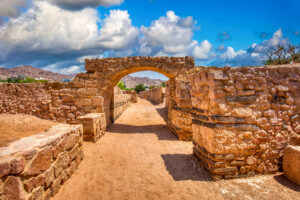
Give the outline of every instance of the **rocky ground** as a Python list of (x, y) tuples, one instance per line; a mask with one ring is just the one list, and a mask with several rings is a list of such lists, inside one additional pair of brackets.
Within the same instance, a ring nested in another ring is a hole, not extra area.
[(36, 116), (27, 115), (15, 114), (17, 115), (9, 114), (0, 114), (0, 147), (5, 147), (8, 143), (21, 138), (40, 133), (44, 131), (52, 126), (56, 125), (57, 123), (49, 120), (45, 120), (35, 117)]
[(64, 184), (59, 192), (54, 198), (57, 200), (79, 200), (122, 199), (199, 199), (276, 199), (300, 199), (300, 187), (295, 185), (284, 178), (282, 174), (268, 175), (239, 179), (229, 180), (213, 181), (205, 170), (197, 166), (192, 155), (192, 143), (179, 141), (168, 131), (164, 119), (166, 114), (162, 104), (155, 106), (145, 100), (139, 100), (138, 104), (132, 104), (110, 128), (104, 137), (100, 139), (97, 143), (84, 143), (84, 159), (75, 174)]

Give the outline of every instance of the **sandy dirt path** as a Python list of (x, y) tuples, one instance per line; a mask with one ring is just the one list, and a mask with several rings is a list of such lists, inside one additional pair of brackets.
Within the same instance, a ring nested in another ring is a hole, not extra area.
[(166, 115), (163, 105), (154, 106), (150, 102), (143, 100), (139, 100), (138, 104), (132, 104), (109, 129), (104, 137), (96, 143), (84, 143), (84, 159), (75, 173), (61, 188), (59, 193), (53, 198), (57, 200), (80, 200), (141, 199), (158, 199), (163, 200), (168, 199), (172, 200), (183, 199), (269, 199), (277, 199), (300, 199), (300, 188), (287, 180), (280, 174), (275, 175), (259, 176), (249, 178), (230, 180), (222, 180), (217, 182), (213, 182), (205, 170), (197, 166), (192, 155), (192, 143), (179, 141), (170, 133), (166, 126), (164, 119)]
[(10, 142), (17, 140), (21, 138), (30, 136), (36, 134), (38, 134), (48, 129), (53, 126), (58, 124), (59, 123), (48, 120), (41, 119), (37, 117), (31, 115), (17, 114), (0, 114), (0, 147), (4, 147), (8, 145)]

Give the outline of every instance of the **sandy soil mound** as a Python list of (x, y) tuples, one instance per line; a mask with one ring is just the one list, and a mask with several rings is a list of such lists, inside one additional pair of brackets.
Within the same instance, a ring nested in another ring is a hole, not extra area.
[(31, 115), (11, 114), (0, 114), (0, 147), (4, 147), (5, 146), (10, 142), (20, 139), (20, 138), (32, 135), (37, 134), (46, 130), (57, 123), (48, 120), (44, 120)]
[(228, 180), (222, 180), (214, 183), (207, 172), (196, 164), (192, 155), (192, 143), (179, 141), (171, 134), (167, 128), (163, 117), (167, 116), (163, 105), (155, 106), (145, 100), (139, 100), (139, 103), (131, 105), (110, 128), (104, 137), (97, 143), (84, 143), (84, 158), (78, 169), (75, 173), (61, 188), (61, 189), (54, 199), (59, 200), (86, 200), (135, 199), (140, 200), (144, 199), (173, 200), (185, 199), (189, 200), (196, 199), (265, 199), (267, 200), (276, 199), (300, 199), (300, 188), (287, 180), (281, 174), (262, 176), (258, 176), (251, 178)]

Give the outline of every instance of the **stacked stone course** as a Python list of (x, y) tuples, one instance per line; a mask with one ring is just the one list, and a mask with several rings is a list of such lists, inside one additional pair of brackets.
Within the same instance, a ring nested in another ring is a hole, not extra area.
[(88, 141), (95, 142), (99, 140), (105, 133), (106, 127), (106, 121), (105, 114), (103, 113), (89, 113), (89, 114), (79, 117), (78, 120), (83, 126), (83, 137), (84, 141)]
[(190, 141), (192, 140), (192, 120), (191, 113), (192, 111), (190, 89), (191, 91), (191, 80), (190, 80), (192, 71), (187, 73), (179, 75), (175, 78), (169, 80), (166, 85), (166, 106), (168, 109), (168, 119), (167, 123), (169, 128), (175, 135), (179, 140)]
[(13, 200), (49, 199), (57, 193), (61, 185), (66, 182), (67, 179), (70, 178), (80, 163), (83, 157), (82, 145), (83, 141), (82, 126), (78, 125), (73, 125), (61, 124), (51, 128), (44, 133), (39, 134), (23, 138), (17, 141), (11, 143), (6, 147), (0, 148), (0, 199)]
[(215, 179), (241, 177), (253, 175), (256, 173), (272, 173), (276, 172), (281, 164), (280, 160), (283, 154), (284, 147), (288, 144), (300, 144), (299, 108), (300, 108), (300, 65), (288, 65), (286, 66), (250, 67), (208, 69), (194, 74), (192, 78), (192, 120), (194, 148), (194, 153), (208, 170), (213, 174)]
[(71, 124), (77, 124), (77, 118), (87, 113), (96, 112), (103, 112), (103, 98), (97, 95), (97, 92), (89, 88), (79, 88), (85, 86), (79, 85), (75, 82), (70, 83), (25, 84), (16, 84), (0, 83), (0, 113), (7, 113), (14, 114), (18, 113), (34, 115), (43, 119), (49, 119), (61, 122), (67, 122)]
[(138, 95), (136, 91), (125, 91), (127, 90), (123, 91), (122, 90), (123, 94), (127, 94), (131, 95), (131, 99), (130, 102), (133, 103), (137, 103), (137, 101)]
[(162, 91), (162, 87), (156, 87), (158, 88), (154, 88), (144, 91), (140, 92), (139, 95), (140, 98), (148, 100), (155, 104), (160, 104), (164, 102), (164, 95)]
[(113, 107), (111, 109), (112, 115), (113, 122), (114, 121), (127, 109), (130, 104), (132, 100), (132, 95), (131, 93), (127, 94), (123, 91), (119, 89), (121, 88), (115, 87), (114, 90), (113, 101), (111, 106)]

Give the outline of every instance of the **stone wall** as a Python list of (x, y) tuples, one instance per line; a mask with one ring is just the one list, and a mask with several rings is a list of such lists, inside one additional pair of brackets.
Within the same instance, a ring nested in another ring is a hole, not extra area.
[(57, 193), (60, 188), (61, 184), (65, 183), (68, 178), (70, 178), (80, 163), (83, 157), (82, 145), (83, 141), (81, 125), (74, 125), (60, 124), (51, 128), (47, 131), (43, 133), (26, 137), (11, 143), (6, 147), (0, 148), (0, 199), (11, 200), (40, 199), (49, 199)]
[(142, 56), (138, 57), (130, 57), (114, 58), (92, 59), (85, 59), (85, 68), (88, 73), (80, 73), (75, 77), (74, 82), (83, 83), (86, 85), (88, 83), (91, 87), (99, 89), (98, 91), (100, 96), (104, 97), (104, 111), (108, 124), (112, 121), (111, 110), (111, 106), (113, 94), (113, 89), (117, 84), (119, 80), (127, 75), (135, 72), (149, 70), (157, 72), (162, 74), (169, 78), (173, 78), (180, 74), (185, 74), (185, 72), (194, 68), (194, 61), (193, 57), (159, 57)]
[(123, 92), (122, 90), (123, 94), (130, 94), (131, 96), (131, 101), (129, 102), (133, 103), (137, 103), (137, 101), (138, 95), (136, 91), (129, 91), (123, 90)]
[(164, 95), (162, 91), (162, 87), (156, 87), (158, 88), (154, 88), (144, 91), (140, 92), (139, 95), (140, 98), (148, 100), (155, 104), (158, 104), (163, 103), (164, 99)]
[(180, 75), (177, 77), (169, 80), (166, 85), (166, 106), (168, 109), (168, 118), (167, 123), (169, 128), (175, 135), (179, 140), (190, 141), (192, 140), (192, 119), (191, 115), (192, 110), (190, 93), (191, 87), (191, 83), (190, 79), (191, 73), (184, 75)]
[(17, 113), (30, 114), (45, 119), (49, 119), (61, 122), (67, 122), (71, 124), (76, 124), (77, 118), (87, 113), (96, 112), (103, 113), (103, 98), (97, 94), (98, 90), (91, 88), (83, 83), (75, 82), (69, 83), (52, 83), (42, 84), (38, 83), (34, 84), (16, 84), (0, 83), (0, 113), (9, 113), (13, 114)]
[(130, 104), (132, 100), (132, 94), (127, 94), (118, 87), (114, 87), (114, 94), (112, 99), (111, 108), (112, 118), (114, 122), (126, 109), (127, 109)]
[(83, 137), (84, 141), (86, 141), (97, 142), (105, 133), (106, 127), (107, 125), (105, 115), (104, 113), (89, 113), (89, 114), (82, 116), (78, 118), (78, 122), (83, 125)]
[(256, 173), (273, 173), (277, 171), (280, 166), (284, 148), (288, 144), (300, 144), (300, 64), (294, 65), (259, 67), (217, 68), (208, 68), (200, 72), (196, 73), (192, 76), (192, 125), (193, 131), (194, 153), (208, 170), (213, 174), (215, 179), (224, 178), (233, 178), (253, 175)]

